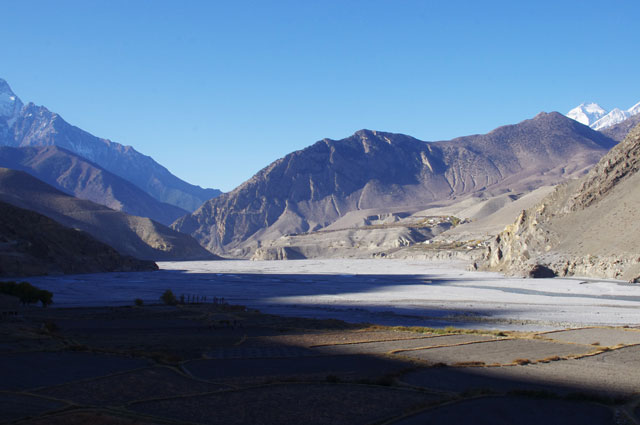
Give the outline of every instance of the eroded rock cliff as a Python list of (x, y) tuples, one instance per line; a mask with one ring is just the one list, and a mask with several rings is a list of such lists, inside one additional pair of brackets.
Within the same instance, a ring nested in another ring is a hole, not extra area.
[(640, 280), (640, 172), (640, 125), (634, 128), (622, 142), (605, 155), (585, 177), (563, 184), (536, 206), (523, 212), (516, 221), (497, 236), (488, 249), (481, 267), (513, 273), (525, 273), (538, 264), (547, 266), (560, 276), (575, 275), (622, 279), (636, 282)]

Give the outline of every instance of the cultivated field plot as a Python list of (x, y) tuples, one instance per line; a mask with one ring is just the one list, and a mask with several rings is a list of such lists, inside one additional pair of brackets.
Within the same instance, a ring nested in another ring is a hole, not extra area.
[(615, 423), (612, 412), (606, 407), (572, 401), (523, 398), (511, 396), (512, 397), (488, 397), (466, 401), (437, 408), (393, 422), (392, 425), (423, 425), (451, 423), (456, 424), (497, 425), (510, 425), (514, 424), (525, 425), (581, 425), (586, 424), (601, 425)]
[(13, 420), (28, 416), (36, 416), (43, 413), (67, 407), (66, 403), (28, 395), (5, 393), (0, 393), (0, 411), (4, 420)]
[(187, 372), (201, 379), (225, 381), (268, 382), (276, 378), (284, 379), (288, 377), (297, 379), (314, 378), (324, 378), (331, 375), (340, 376), (347, 380), (366, 379), (375, 380), (376, 377), (396, 373), (409, 367), (407, 363), (392, 359), (386, 359), (364, 356), (321, 356), (315, 357), (303, 356), (286, 358), (279, 357), (271, 358), (224, 359), (206, 360), (197, 360), (186, 363), (184, 367)]
[[(306, 347), (329, 346), (343, 344), (350, 344), (376, 342), (407, 340), (427, 338), (434, 334), (416, 334), (416, 332), (395, 330), (391, 331), (383, 329), (371, 330), (355, 329), (351, 331), (346, 329), (339, 332), (318, 332), (308, 331), (305, 333), (288, 333), (287, 335), (275, 336), (270, 336), (264, 339), (258, 337), (253, 338), (258, 344), (273, 343)], [(247, 341), (248, 345), (253, 341)]]
[(409, 339), (390, 341), (382, 341), (351, 343), (347, 343), (317, 346), (313, 347), (313, 351), (322, 353), (341, 354), (382, 354), (399, 352), (403, 353), (403, 350), (417, 350), (423, 348), (429, 348), (441, 346), (449, 346), (474, 342), (491, 341), (497, 339), (489, 335), (460, 334), (458, 335), (444, 335), (438, 336), (434, 335), (413, 339)]
[(31, 425), (84, 425), (88, 424), (95, 425), (160, 425), (160, 423), (150, 420), (142, 419), (138, 417), (134, 417), (124, 416), (120, 414), (116, 415), (105, 412), (92, 410), (90, 411), (76, 411), (69, 413), (65, 413), (33, 419), (28, 422)]
[(595, 351), (594, 347), (574, 344), (567, 344), (531, 339), (504, 339), (502, 340), (472, 343), (423, 349), (415, 349), (396, 351), (397, 355), (423, 360), (433, 363), (443, 363), (451, 365), (472, 365), (476, 364), (481, 365), (506, 365), (516, 363), (530, 363), (557, 357), (584, 355)]
[(159, 398), (175, 396), (196, 394), (228, 389), (228, 387), (217, 384), (195, 381), (167, 367), (152, 367), (90, 380), (75, 382), (34, 392), (39, 395), (71, 401), (78, 404), (90, 406), (116, 406), (125, 404), (138, 398), (142, 394), (149, 398)]
[[(0, 354), (0, 423), (48, 425), (86, 424), (109, 425), (146, 425), (166, 423), (215, 424), (304, 424), (521, 423), (632, 423), (639, 390), (640, 346), (634, 345), (635, 330), (603, 327), (597, 331), (573, 330), (551, 333), (415, 328), (343, 323), (337, 320), (281, 317), (225, 304), (191, 304), (187, 305), (24, 310), (20, 319), (3, 322), (0, 342), (6, 351)], [(611, 346), (578, 343), (577, 337), (590, 342), (595, 337)], [(563, 342), (548, 339), (551, 335), (573, 339)]]
[(545, 338), (561, 342), (602, 346), (615, 346), (621, 344), (627, 345), (636, 344), (640, 344), (640, 330), (620, 328), (616, 329), (600, 328), (588, 328), (584, 329), (580, 329), (566, 330), (546, 333), (541, 336)]
[(410, 390), (349, 384), (290, 384), (286, 385), (271, 385), (229, 392), (186, 398), (138, 403), (131, 406), (133, 411), (204, 424), (304, 424), (317, 425), (332, 424), (341, 425), (360, 424), (364, 425), (401, 414), (426, 405), (439, 399), (438, 396)]
[(134, 358), (88, 352), (59, 351), (49, 352), (44, 351), (13, 354), (0, 354), (0, 362), (3, 366), (2, 371), (2, 380), (0, 380), (0, 390), (17, 390), (62, 384), (68, 382), (96, 377), (138, 368), (151, 365), (151, 361), (141, 358)]

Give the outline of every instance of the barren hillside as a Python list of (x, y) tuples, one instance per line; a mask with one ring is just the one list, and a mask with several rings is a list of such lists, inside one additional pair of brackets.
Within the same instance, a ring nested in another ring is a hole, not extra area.
[(498, 235), (487, 253), (485, 267), (511, 272), (523, 272), (538, 264), (546, 265), (559, 275), (581, 275), (623, 279), (635, 281), (640, 279), (640, 175), (640, 126), (636, 126), (622, 142), (611, 150), (585, 177), (560, 186), (551, 194), (534, 207), (522, 212), (517, 221)]

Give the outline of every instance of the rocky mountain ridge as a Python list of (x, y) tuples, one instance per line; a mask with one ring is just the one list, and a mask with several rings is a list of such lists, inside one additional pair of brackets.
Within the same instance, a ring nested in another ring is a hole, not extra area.
[(555, 191), (536, 206), (523, 212), (514, 224), (509, 226), (497, 236), (488, 249), (484, 264), (485, 268), (515, 273), (525, 272), (536, 265), (543, 265), (559, 275), (578, 275), (622, 279), (633, 281), (640, 281), (640, 259), (637, 248), (640, 244), (640, 172), (640, 125), (637, 125), (623, 141), (602, 158), (585, 177), (559, 186)]
[(150, 157), (140, 153), (130, 146), (124, 146), (106, 139), (98, 138), (83, 130), (69, 124), (59, 115), (42, 106), (31, 103), (24, 105), (18, 97), (13, 93), (5, 80), (0, 79), (0, 145), (15, 147), (40, 146), (49, 146), (54, 145), (68, 150), (131, 182), (158, 200), (192, 212), (205, 201), (219, 195), (221, 191), (214, 189), (205, 189), (188, 183), (171, 174), (166, 168), (156, 162)]
[(122, 254), (141, 259), (157, 261), (164, 260), (198, 260), (215, 259), (216, 257), (204, 249), (190, 236), (174, 231), (163, 225), (147, 218), (129, 215), (92, 202), (75, 198), (62, 192), (24, 172), (0, 168), (0, 201), (44, 215), (67, 227), (84, 231), (96, 239), (112, 247)]
[(111, 272), (148, 271), (159, 269), (154, 262), (139, 260), (129, 256), (123, 256), (109, 246), (96, 240), (86, 233), (63, 226), (51, 219), (35, 212), (16, 207), (0, 201), (0, 262), (0, 277), (16, 277), (64, 273), (65, 274)]
[(319, 230), (351, 211), (372, 208), (386, 207), (418, 206), (484, 191), (498, 193), (514, 190), (531, 190), (544, 185), (555, 184), (570, 176), (579, 175), (596, 162), (615, 144), (613, 140), (557, 113), (542, 113), (534, 118), (515, 125), (504, 126), (484, 135), (474, 135), (441, 142), (425, 142), (405, 135), (362, 130), (347, 138), (338, 141), (325, 139), (299, 151), (294, 152), (272, 163), (233, 191), (208, 201), (192, 214), (177, 220), (172, 227), (193, 236), (211, 252), (248, 256), (265, 241), (274, 240), (284, 235)]
[(187, 211), (175, 206), (160, 202), (130, 182), (71, 152), (56, 146), (38, 146), (18, 148), (0, 146), (0, 167), (24, 171), (45, 182), (65, 192), (78, 198), (92, 201), (118, 211), (122, 211), (132, 215), (147, 217), (162, 224), (169, 225), (178, 218), (188, 213)]

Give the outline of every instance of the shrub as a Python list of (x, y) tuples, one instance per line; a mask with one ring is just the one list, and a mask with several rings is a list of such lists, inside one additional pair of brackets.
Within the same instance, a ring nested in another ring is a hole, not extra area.
[(137, 306), (143, 306), (144, 302), (141, 298), (137, 298), (134, 300), (134, 304)]
[(0, 293), (18, 297), (20, 301), (23, 305), (40, 302), (44, 308), (52, 303), (53, 294), (49, 291), (39, 289), (27, 282), (22, 282), (18, 283), (11, 281), (6, 282), (0, 282)]
[(455, 367), (481, 367), (486, 365), (485, 362), (481, 361), (466, 361), (462, 362), (457, 362), (452, 365)]
[(162, 295), (160, 298), (163, 303), (167, 305), (177, 305), (178, 301), (176, 297), (171, 290), (167, 289)]

